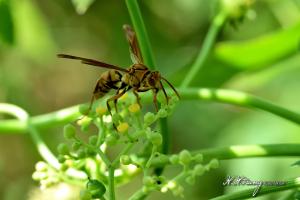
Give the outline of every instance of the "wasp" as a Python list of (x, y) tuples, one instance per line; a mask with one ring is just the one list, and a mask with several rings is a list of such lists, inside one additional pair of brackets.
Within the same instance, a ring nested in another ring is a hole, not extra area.
[(137, 103), (141, 106), (139, 92), (145, 92), (151, 90), (153, 91), (153, 101), (157, 112), (158, 110), (157, 95), (160, 90), (162, 90), (168, 104), (169, 99), (162, 83), (162, 80), (166, 82), (172, 89), (179, 98), (179, 94), (171, 83), (160, 74), (159, 71), (152, 71), (148, 69), (148, 67), (143, 64), (143, 59), (139, 47), (136, 35), (134, 31), (131, 26), (127, 25), (123, 25), (123, 29), (125, 33), (127, 40), (129, 44), (129, 48), (131, 59), (133, 63), (130, 67), (126, 69), (115, 65), (105, 63), (97, 60), (80, 57), (66, 54), (58, 54), (57, 57), (62, 58), (79, 60), (85, 64), (109, 69), (109, 70), (101, 74), (100, 78), (98, 79), (95, 87), (93, 93), (88, 112), (89, 112), (93, 104), (93, 101), (102, 97), (106, 94), (111, 90), (116, 90), (115, 95), (109, 98), (106, 102), (107, 107), (110, 115), (112, 115), (111, 111), (110, 102), (113, 101), (117, 112), (117, 100), (130, 90), (132, 90), (137, 99)]

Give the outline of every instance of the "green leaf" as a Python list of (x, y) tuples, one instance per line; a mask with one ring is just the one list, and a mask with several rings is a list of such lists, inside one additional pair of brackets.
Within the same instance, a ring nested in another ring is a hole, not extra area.
[(80, 14), (84, 14), (94, 1), (95, 0), (72, 0), (72, 2), (75, 8), (77, 13)]
[(12, 45), (14, 42), (14, 29), (13, 20), (12, 18), (10, 6), (8, 1), (6, 0), (0, 0), (0, 41)]
[(281, 30), (271, 33), (252, 39), (246, 41), (238, 42), (222, 42), (217, 45), (214, 53), (216, 58), (235, 68), (242, 69), (255, 69), (264, 67), (269, 65), (277, 61), (290, 55), (298, 52), (299, 45), (300, 23), (294, 26), (284, 30)]

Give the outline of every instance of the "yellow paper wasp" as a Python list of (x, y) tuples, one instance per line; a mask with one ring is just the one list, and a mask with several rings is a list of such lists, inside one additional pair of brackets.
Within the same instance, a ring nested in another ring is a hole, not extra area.
[(128, 25), (124, 25), (123, 28), (130, 47), (130, 52), (131, 58), (134, 64), (127, 69), (116, 66), (92, 59), (85, 58), (71, 55), (63, 54), (58, 54), (58, 57), (63, 58), (79, 60), (83, 63), (86, 64), (104, 68), (111, 69), (103, 73), (98, 80), (94, 89), (89, 109), (89, 112), (92, 106), (94, 100), (102, 97), (112, 89), (116, 90), (116, 94), (107, 100), (106, 104), (109, 112), (111, 113), (110, 101), (114, 101), (115, 108), (117, 112), (117, 103), (118, 99), (122, 96), (128, 91), (132, 89), (134, 94), (137, 98), (137, 102), (140, 106), (140, 98), (137, 92), (145, 92), (151, 89), (154, 93), (153, 100), (156, 110), (158, 110), (157, 97), (157, 93), (162, 90), (168, 104), (168, 97), (162, 83), (162, 80), (166, 82), (173, 90), (179, 98), (179, 94), (169, 81), (162, 77), (158, 71), (150, 71), (143, 63), (143, 61), (139, 47), (136, 35), (132, 28)]

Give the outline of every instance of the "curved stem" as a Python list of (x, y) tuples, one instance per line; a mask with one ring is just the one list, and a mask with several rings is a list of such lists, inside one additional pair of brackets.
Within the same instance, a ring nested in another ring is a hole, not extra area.
[(12, 115), (18, 118), (18, 122), (26, 125), (26, 128), (30, 135), (37, 148), (39, 153), (45, 161), (46, 161), (53, 167), (57, 169), (59, 169), (60, 165), (56, 158), (49, 149), (40, 136), (37, 130), (32, 124), (31, 120), (27, 112), (21, 108), (17, 106), (9, 104), (1, 103), (0, 106), (0, 113), (6, 113), (10, 115)]
[[(300, 186), (300, 177), (295, 178), (295, 179), (287, 181), (286, 184), (285, 184), (281, 186), (262, 186), (259, 191), (255, 197), (261, 196), (267, 194), (281, 191), (288, 190), (294, 188), (299, 188)], [(243, 191), (234, 192), (230, 194), (228, 194), (211, 199), (212, 200), (238, 200), (243, 199), (254, 198), (253, 195), (253, 193), (256, 188), (250, 188), (252, 189), (241, 190)]]
[[(201, 88), (190, 88), (186, 89), (178, 89), (181, 96), (181, 100), (199, 100), (212, 101), (229, 104), (236, 105), (244, 107), (260, 109), (278, 116), (288, 120), (295, 123), (300, 124), (300, 114), (297, 113), (277, 105), (256, 96), (249, 94), (243, 92), (225, 89)], [(31, 123), (37, 128), (48, 128), (58, 126), (66, 123), (71, 122), (78, 118), (80, 114), (78, 110), (78, 106), (72, 106), (74, 107), (67, 108), (54, 112), (42, 115), (31, 117)], [(0, 134), (17, 133), (24, 133), (28, 130), (25, 122), (17, 120), (0, 120)], [(152, 98), (150, 94), (143, 95), (144, 100), (150, 101)], [(1, 113), (1, 106), (0, 111)]]
[(204, 40), (203, 45), (194, 63), (191, 67), (190, 70), (185, 77), (181, 85), (181, 88), (185, 88), (190, 84), (204, 64), (212, 49), (218, 35), (223, 25), (226, 20), (227, 16), (224, 11), (219, 13), (219, 14), (215, 16), (207, 34)]
[[(242, 158), (265, 157), (285, 157), (290, 156), (300, 157), (300, 144), (266, 144), (264, 145), (234, 145), (226, 147), (214, 148), (201, 150), (193, 152), (193, 154), (203, 154), (204, 162), (210, 160), (214, 158), (221, 160), (237, 159)], [(151, 164), (152, 167), (160, 166), (164, 166), (170, 163), (169, 156), (165, 156), (158, 159), (154, 158)]]

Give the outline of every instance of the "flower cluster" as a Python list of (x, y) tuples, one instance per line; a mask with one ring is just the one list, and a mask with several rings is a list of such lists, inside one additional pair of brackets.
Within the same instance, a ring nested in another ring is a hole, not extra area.
[[(34, 179), (41, 182), (42, 187), (47, 187), (61, 181), (72, 183), (76, 182), (81, 183), (84, 187), (80, 194), (81, 199), (94, 199), (112, 195), (113, 186), (130, 181), (133, 176), (142, 170), (144, 175), (142, 188), (130, 198), (133, 199), (138, 199), (140, 195), (145, 195), (155, 190), (163, 192), (171, 191), (175, 195), (183, 196), (183, 188), (180, 183), (182, 180), (192, 184), (195, 182), (196, 177), (201, 175), (206, 171), (218, 167), (218, 161), (214, 159), (207, 164), (203, 164), (203, 158), (202, 154), (193, 154), (186, 150), (181, 151), (179, 154), (170, 155), (166, 155), (161, 152), (161, 146), (163, 143), (163, 137), (156, 122), (160, 119), (169, 116), (172, 112), (178, 100), (177, 97), (172, 97), (167, 104), (158, 98), (161, 104), (158, 112), (154, 113), (148, 112), (143, 115), (140, 105), (135, 103), (131, 97), (125, 95), (118, 103), (119, 112), (113, 111), (111, 116), (102, 101), (96, 102), (94, 106), (91, 110), (85, 105), (80, 106), (79, 110), (83, 115), (76, 123), (67, 124), (64, 128), (63, 133), (66, 142), (62, 143), (57, 146), (58, 157), (57, 158), (60, 166), (57, 170), (43, 162), (39, 162), (33, 175)], [(168, 165), (181, 165), (183, 170), (176, 176), (171, 178), (155, 173), (155, 169)], [(108, 151), (115, 147), (121, 151), (113, 157), (108, 156)], [(88, 110), (89, 115), (84, 115)], [(79, 135), (79, 131), (85, 133)]]

